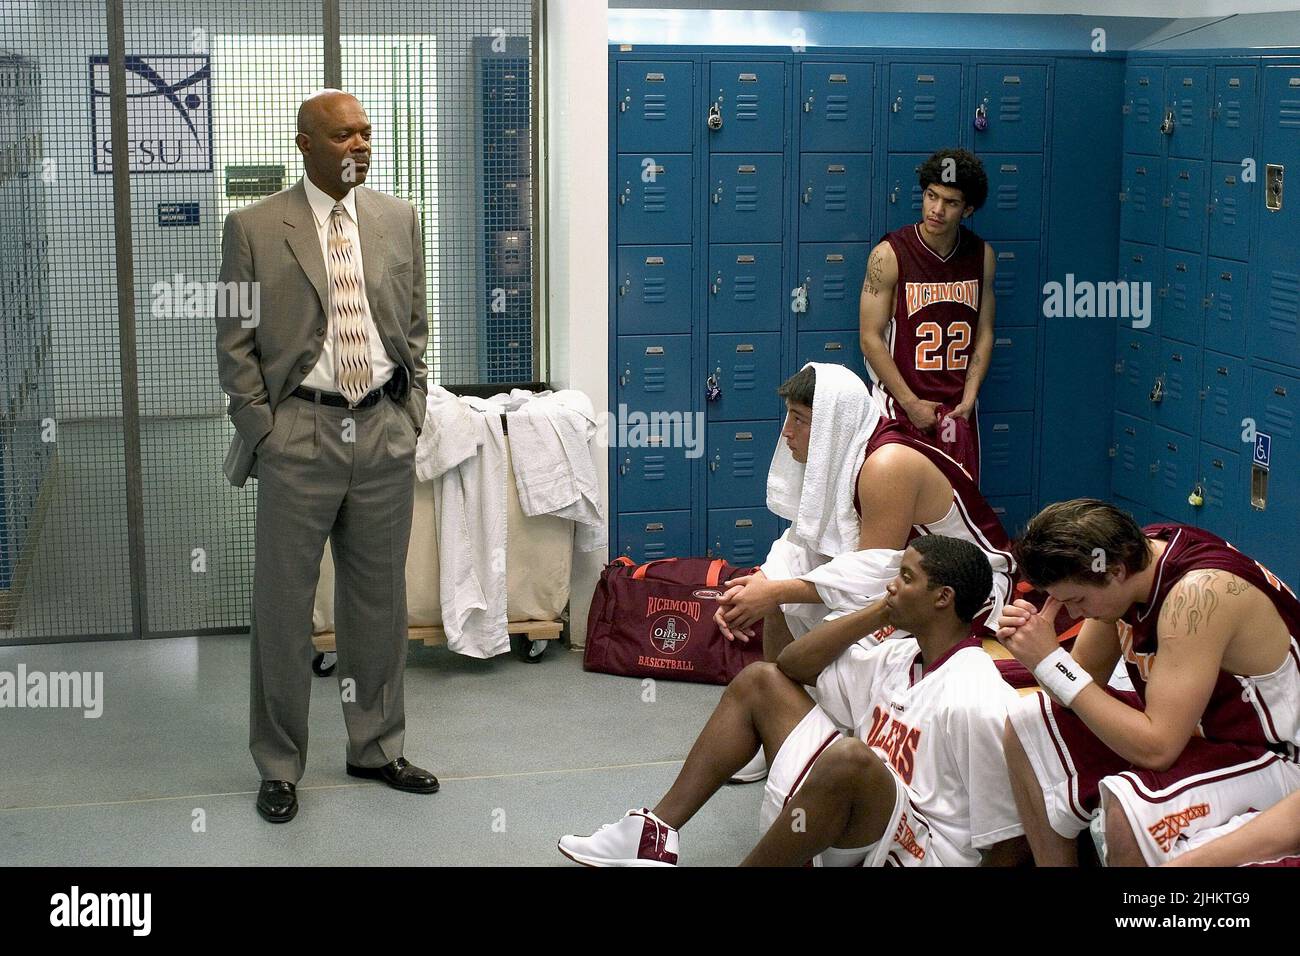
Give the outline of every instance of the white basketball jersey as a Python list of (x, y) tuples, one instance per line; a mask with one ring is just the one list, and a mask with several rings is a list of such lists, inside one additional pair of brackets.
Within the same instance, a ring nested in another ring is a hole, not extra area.
[(869, 744), (895, 771), (911, 791), (913, 808), (929, 825), (937, 854), (944, 865), (976, 865), (980, 860), (978, 850), (1023, 833), (1012, 796), (1003, 748), (1003, 732), (1009, 706), (1019, 698), (1017, 692), (1003, 681), (995, 665), (977, 638), (969, 638), (921, 671), (919, 646), (913, 637), (892, 638), (874, 647), (855, 644), (820, 675), (817, 686), (819, 704), (837, 725)]

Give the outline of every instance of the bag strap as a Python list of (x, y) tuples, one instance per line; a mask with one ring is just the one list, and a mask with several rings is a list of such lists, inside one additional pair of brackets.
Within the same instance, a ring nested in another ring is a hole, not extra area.
[(725, 563), (724, 559), (715, 559), (710, 565), (707, 573), (706, 586), (713, 588), (718, 587), (722, 570)]
[(635, 562), (630, 558), (621, 554), (611, 562), (611, 565), (634, 566)]
[(650, 566), (657, 563), (674, 562), (678, 558), (673, 558), (657, 559), (641, 565), (633, 572), (632, 578), (635, 580), (640, 580), (645, 578), (647, 570)]

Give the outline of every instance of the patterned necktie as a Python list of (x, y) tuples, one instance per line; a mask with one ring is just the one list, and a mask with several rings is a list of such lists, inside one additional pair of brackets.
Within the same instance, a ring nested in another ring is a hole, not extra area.
[(369, 345), (365, 327), (365, 305), (360, 281), (357, 275), (352, 243), (343, 231), (344, 206), (340, 201), (332, 208), (328, 240), (330, 267), (329, 295), (331, 332), (333, 337), (335, 374), (337, 387), (353, 406), (371, 390), (372, 374)]

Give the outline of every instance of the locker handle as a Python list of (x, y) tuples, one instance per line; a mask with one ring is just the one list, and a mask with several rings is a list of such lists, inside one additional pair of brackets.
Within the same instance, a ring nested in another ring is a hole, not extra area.
[(1171, 442), (1167, 442), (1166, 446), (1169, 451), (1176, 453), (1178, 452), (1178, 446)]
[(1284, 386), (1276, 386), (1274, 389), (1274, 394), (1280, 397), (1286, 397), (1287, 391)]
[(1216, 369), (1217, 374), (1224, 376), (1228, 375), (1228, 370), (1226, 367), (1220, 366)]
[(1300, 77), (1294, 77), (1289, 79), (1289, 86), (1294, 87), (1300, 87)]
[(658, 355), (663, 355), (665, 350), (662, 346), (649, 346), (645, 348), (645, 353), (647, 356)]
[(1213, 459), (1211, 463), (1213, 467), (1220, 470), (1224, 469), (1224, 465), (1221, 459)]
[(1144, 176), (1147, 174), (1147, 169), (1143, 166), (1139, 166), (1134, 169), (1135, 175)]
[(844, 262), (844, 256), (841, 254), (835, 253), (831, 253), (826, 255), (825, 261), (828, 263), (840, 263)]
[(829, 75), (829, 81), (833, 83), (847, 83), (847, 75), (840, 73), (834, 73)]
[(840, 343), (836, 342), (827, 342), (824, 346), (824, 351), (830, 352), (843, 350), (844, 346)]
[(1224, 180), (1225, 184), (1231, 186), (1236, 185), (1237, 181), (1235, 175), (1227, 175)]
[(1002, 260), (1014, 260), (1016, 257), (1014, 252), (1005, 251), (997, 253), (997, 259)]
[(665, 261), (663, 256), (650, 256), (645, 258), (645, 265), (650, 266), (663, 266)]
[(739, 528), (749, 528), (753, 527), (753, 523), (752, 519), (743, 518), (735, 521), (734, 527)]
[(756, 166), (751, 164), (746, 164), (738, 166), (737, 171), (738, 174), (754, 174), (756, 171)]
[(999, 423), (994, 425), (992, 430), (995, 432), (1002, 432), (1010, 430), (1010, 425), (1006, 423)]
[(1240, 78), (1233, 77), (1228, 79), (1228, 86), (1235, 89), (1240, 87), (1241, 83)]
[(1131, 437), (1135, 437), (1136, 433), (1135, 429), (1131, 426), (1127, 426), (1124, 430), (1126, 434)]
[(1150, 78), (1146, 76), (1141, 76), (1138, 81), (1138, 84), (1145, 87), (1150, 85)]
[(743, 255), (738, 255), (736, 260), (737, 264), (753, 264), (755, 261), (755, 256), (751, 254), (741, 254)]
[(1175, 353), (1177, 352), (1171, 354), (1171, 361), (1181, 363), (1183, 360), (1181, 353)]
[(998, 347), (1012, 345), (1012, 339), (1008, 338), (999, 337), (995, 339), (995, 347)]
[(734, 441), (753, 441), (753, 432), (736, 432)]
[(841, 164), (832, 164), (827, 166), (827, 174), (843, 174), (846, 170), (845, 166)]
[(757, 82), (758, 79), (756, 73), (741, 73), (738, 77), (738, 82)]
[(752, 353), (755, 349), (752, 344), (737, 344), (735, 351), (738, 353)]
[(935, 83), (935, 76), (930, 74), (918, 74), (916, 80), (919, 83)]
[(1000, 167), (1000, 172), (1007, 173), (1018, 173), (1018, 167), (1014, 164), (1002, 164)]
[(1143, 255), (1139, 253), (1132, 256), (1132, 260), (1134, 263), (1141, 264), (1144, 260)]
[(1190, 181), (1190, 171), (1184, 170), (1179, 172), (1179, 179), (1186, 181)]
[(645, 530), (647, 533), (654, 532), (662, 532), (664, 529), (664, 523), (649, 523), (645, 526)]
[(651, 72), (646, 74), (645, 78), (647, 82), (664, 82), (665, 78), (665, 74), (657, 72)]
[(1222, 281), (1228, 282), (1232, 281), (1232, 274), (1229, 272), (1223, 272), (1220, 277)]
[(1183, 87), (1193, 87), (1194, 83), (1193, 79), (1189, 77), (1185, 77), (1182, 82)]
[(1187, 263), (1181, 262), (1176, 264), (1175, 268), (1177, 272), (1186, 273), (1188, 270)]

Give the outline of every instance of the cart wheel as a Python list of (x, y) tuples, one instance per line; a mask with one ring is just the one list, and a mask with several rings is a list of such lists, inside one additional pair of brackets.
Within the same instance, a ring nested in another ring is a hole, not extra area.
[(511, 635), (512, 650), (517, 658), (528, 663), (539, 662), (550, 641), (546, 640), (532, 640), (523, 635)]
[(337, 664), (337, 655), (334, 651), (314, 654), (312, 661), (312, 669), (316, 676), (322, 677), (326, 677), (330, 675), (335, 671)]

